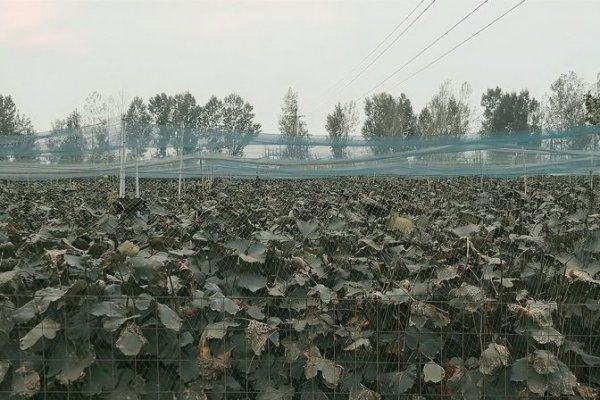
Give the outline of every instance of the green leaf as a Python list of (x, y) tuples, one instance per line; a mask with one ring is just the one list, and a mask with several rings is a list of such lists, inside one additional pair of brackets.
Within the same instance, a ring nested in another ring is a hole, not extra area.
[(517, 360), (510, 366), (511, 374), (511, 381), (522, 382), (527, 380), (529, 367), (528, 360), (526, 356)]
[(548, 377), (544, 375), (539, 374), (532, 370), (530, 370), (528, 375), (527, 382), (527, 387), (532, 393), (540, 395), (544, 395), (548, 388)]
[(318, 371), (320, 371), (324, 381), (333, 386), (337, 386), (341, 377), (343, 371), (342, 367), (338, 365), (333, 361), (326, 359), (322, 357), (318, 348), (314, 346), (305, 352), (306, 361), (304, 369), (306, 378), (310, 379), (315, 377)]
[(462, 238), (467, 238), (480, 231), (481, 227), (481, 226), (473, 224), (467, 224), (469, 225), (460, 226), (453, 229), (451, 231), (458, 236)]
[(549, 386), (548, 391), (550, 395), (555, 397), (568, 395), (569, 396), (574, 394), (573, 389), (575, 387), (578, 385), (577, 379), (573, 373), (569, 369), (565, 364), (558, 360), (558, 371), (550, 375), (549, 376)]
[(600, 357), (589, 354), (583, 349), (583, 344), (575, 341), (565, 340), (564, 347), (565, 352), (569, 351), (579, 355), (582, 359), (586, 365), (592, 366), (596, 366), (600, 365)]
[(464, 400), (479, 400), (481, 397), (481, 395), (479, 387), (479, 383), (481, 375), (476, 371), (467, 371), (464, 375), (461, 381), (461, 393)]
[(3, 382), (11, 365), (9, 361), (5, 360), (0, 360), (0, 384)]
[(376, 244), (372, 239), (367, 238), (363, 238), (358, 241), (362, 243), (363, 243), (370, 247), (374, 250), (378, 252), (382, 251), (384, 246)]
[(558, 346), (562, 346), (564, 338), (562, 334), (557, 330), (553, 327), (533, 327), (530, 329), (530, 333), (534, 340), (541, 344), (554, 343)]
[(96, 303), (91, 306), (89, 310), (89, 313), (94, 316), (98, 316), (114, 318), (124, 318), (126, 315), (126, 311), (125, 306), (122, 302), (118, 303), (114, 301), (103, 301), (105, 302)]
[(223, 339), (227, 333), (228, 328), (233, 327), (237, 327), (241, 324), (237, 323), (228, 321), (221, 321), (215, 323), (209, 324), (205, 329), (204, 334), (207, 339)]
[(441, 366), (434, 362), (430, 361), (424, 365), (423, 369), (424, 379), (425, 382), (429, 382), (438, 383), (442, 381), (445, 375), (445, 371)]
[(40, 338), (44, 337), (47, 339), (51, 340), (55, 338), (57, 333), (61, 328), (61, 324), (47, 317), (32, 329), (24, 336), (20, 340), (20, 349), (25, 350), (36, 344)]
[(493, 373), (497, 368), (508, 365), (510, 355), (509, 350), (505, 346), (494, 343), (489, 344), (487, 349), (483, 351), (480, 357), (480, 364), (479, 369), (482, 374), (489, 375)]
[(314, 220), (312, 221), (303, 221), (298, 219), (296, 222), (298, 228), (300, 232), (304, 238), (312, 238), (316, 235), (313, 235), (318, 227), (318, 222)]
[(453, 307), (464, 310), (468, 312), (476, 312), (485, 300), (485, 293), (478, 287), (466, 284), (464, 281), (460, 287), (450, 290), (449, 294), (452, 298), (449, 303)]
[(405, 393), (412, 388), (415, 383), (417, 376), (417, 370), (415, 365), (411, 364), (404, 371), (392, 372), (380, 375), (379, 381), (380, 381), (383, 393), (392, 396)]
[(286, 241), (291, 241), (292, 239), (284, 235), (276, 234), (270, 231), (260, 231), (256, 233), (255, 234), (256, 239), (262, 242), (275, 241), (279, 242)]
[(357, 350), (363, 347), (368, 350), (369, 349), (371, 349), (371, 345), (370, 341), (366, 338), (360, 338), (342, 350), (347, 351), (352, 351)]
[(159, 318), (163, 325), (167, 328), (177, 332), (181, 329), (182, 324), (182, 320), (176, 312), (167, 306), (160, 303), (156, 303)]
[(533, 359), (532, 364), (535, 371), (540, 374), (545, 375), (552, 374), (558, 371), (558, 363), (554, 355), (546, 350), (536, 350), (533, 355)]
[(381, 400), (381, 395), (369, 389), (362, 384), (357, 382), (357, 384), (353, 385), (350, 391), (349, 400)]
[(65, 340), (57, 340), (56, 345), (46, 362), (48, 366), (48, 376), (55, 376), (62, 385), (67, 385), (84, 377), (83, 371), (91, 365), (92, 365), (96, 358), (93, 346), (89, 344), (72, 343)]
[(137, 314), (129, 317), (121, 318), (108, 318), (104, 319), (103, 324), (103, 328), (109, 332), (113, 332), (118, 329), (126, 322), (132, 319), (138, 318), (142, 315), (138, 314)]
[(239, 312), (240, 308), (237, 303), (230, 299), (224, 296), (222, 293), (219, 292), (214, 294), (210, 297), (209, 302), (210, 307), (213, 311), (217, 311), (221, 313), (225, 312), (231, 315), (235, 315)]
[(267, 278), (263, 276), (258, 274), (246, 273), (242, 273), (237, 275), (237, 281), (236, 281), (238, 285), (245, 288), (254, 293), (266, 287), (267, 282)]
[(244, 261), (250, 263), (264, 263), (266, 258), (266, 254), (267, 248), (263, 244), (259, 242), (255, 242), (250, 245), (247, 250), (245, 254), (243, 253), (239, 254), (239, 257)]
[(283, 385), (276, 388), (272, 386), (268, 386), (265, 391), (257, 395), (257, 400), (291, 400), (293, 397), (295, 392), (293, 386)]
[(444, 327), (450, 323), (450, 319), (447, 314), (447, 313), (428, 303), (419, 301), (416, 301), (411, 304), (410, 310), (414, 315), (427, 317), (429, 319), (433, 322), (435, 326), (440, 327)]
[(140, 328), (134, 322), (130, 322), (123, 329), (116, 343), (116, 347), (126, 356), (137, 356), (143, 346), (147, 341)]
[(337, 294), (333, 291), (327, 287), (321, 284), (317, 284), (317, 285), (310, 289), (310, 291), (306, 294), (309, 296), (313, 296), (317, 293), (319, 297), (325, 304), (329, 304), (329, 303), (337, 298)]
[(172, 215), (172, 213), (164, 207), (158, 203), (154, 201), (148, 201), (146, 204), (147, 209), (151, 212), (150, 213), (158, 216), (165, 217), (171, 215)]

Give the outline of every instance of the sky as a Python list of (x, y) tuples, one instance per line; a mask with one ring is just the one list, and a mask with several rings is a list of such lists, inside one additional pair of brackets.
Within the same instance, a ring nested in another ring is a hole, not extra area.
[[(125, 106), (135, 95), (147, 99), (157, 93), (175, 94), (189, 90), (202, 105), (212, 94), (221, 98), (234, 91), (254, 105), (257, 119), (268, 133), (276, 133), (281, 101), (289, 86), (299, 92), (299, 106), (311, 134), (324, 134), (326, 116), (337, 102), (355, 101), (362, 110), (366, 94), (479, 4), (483, 0), (437, 0), (373, 65), (358, 76), (356, 67), (406, 16), (420, 0), (108, 0), (0, 0), (0, 94), (12, 96), (21, 112), (30, 117), (37, 131), (48, 130), (55, 119), (63, 118), (75, 108), (81, 109), (88, 94), (94, 91), (113, 97)], [(379, 88), (396, 96), (405, 92), (418, 112), (446, 79), (451, 80), (456, 91), (465, 80), (472, 86), (471, 104), (478, 107), (481, 95), (488, 87), (498, 86), (509, 91), (526, 88), (540, 100), (560, 74), (573, 70), (590, 86), (600, 71), (600, 52), (598, 48), (598, 28), (600, 24), (600, 0), (529, 0), (466, 44), (404, 83), (398, 84), (520, 1), (516, 0), (490, 0), (463, 23)], [(399, 33), (433, 0), (427, 0), (395, 34)]]

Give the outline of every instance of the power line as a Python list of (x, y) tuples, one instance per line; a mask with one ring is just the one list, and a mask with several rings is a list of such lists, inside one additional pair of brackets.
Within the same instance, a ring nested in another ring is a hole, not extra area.
[[(357, 69), (365, 62), (385, 43), (410, 17), (426, 0), (421, 0), (411, 11), (410, 13), (406, 15), (404, 19), (396, 25), (392, 31), (362, 60), (350, 71), (349, 75)], [(340, 84), (343, 79), (337, 82), (336, 84)]]
[(451, 27), (414, 56), (391, 74), (361, 97), (359, 98), (361, 99), (365, 97), (372, 92), (384, 84), (410, 64), (416, 59), (432, 47), (467, 19), (477, 11), (490, 0), (485, 0), (482, 2), (467, 14), (464, 16)]
[(392, 87), (395, 88), (406, 82), (425, 70), (431, 66), (456, 50), (463, 45), (497, 22), (503, 18), (508, 14), (523, 4), (527, 0), (522, 0), (514, 6), (496, 18), (479, 30), (440, 56), (434, 60)]
[[(350, 72), (346, 74), (341, 78), (331, 87), (321, 95), (319, 97), (325, 96), (326, 99), (336, 87), (349, 77), (366, 61), (397, 31), (424, 2), (426, 0), (421, 0), (394, 28), (374, 49), (357, 64), (354, 67)], [(322, 100), (313, 110), (313, 111), (319, 108), (323, 103), (326, 100)]]
[(434, 4), (436, 0), (432, 0), (402, 32), (390, 43), (365, 67), (349, 82), (340, 90), (343, 90), (349, 86), (354, 82), (367, 70), (394, 44), (413, 26), (430, 7)]
[[(320, 107), (335, 88), (350, 76), (362, 65), (387, 41), (416, 11), (426, 0), (421, 0), (406, 16), (381, 42), (348, 73), (335, 83), (325, 94), (326, 98), (322, 101), (318, 103), (316, 107), (310, 112), (312, 113)], [(336, 92), (344, 90), (369, 68), (394, 44), (401, 38), (412, 25), (417, 22), (420, 18), (433, 4), (437, 0), (432, 0), (422, 12), (397, 36), (393, 40), (391, 43), (380, 52), (370, 64), (365, 67), (348, 83)]]

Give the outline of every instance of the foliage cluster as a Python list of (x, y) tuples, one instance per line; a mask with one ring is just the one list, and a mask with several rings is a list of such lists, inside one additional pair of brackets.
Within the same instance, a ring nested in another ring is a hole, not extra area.
[(596, 399), (600, 385), (599, 320), (600, 225), (596, 199), (584, 180), (557, 178), (530, 181), (527, 195), (519, 191), (521, 182), (506, 180), (477, 181), (465, 178), (453, 181), (339, 179), (335, 181), (213, 181), (210, 186), (191, 180), (180, 203), (172, 200), (176, 185), (167, 181), (143, 181), (144, 199), (103, 198), (96, 193), (111, 191), (111, 182), (11, 183), (0, 188), (0, 246), (0, 394), (17, 398), (42, 398), (171, 399), (398, 399), (561, 398)]

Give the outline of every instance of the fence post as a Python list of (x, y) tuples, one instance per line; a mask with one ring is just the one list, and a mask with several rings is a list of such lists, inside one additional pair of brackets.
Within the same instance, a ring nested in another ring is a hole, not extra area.
[(125, 175), (124, 166), (126, 154), (125, 142), (126, 128), (126, 124), (124, 116), (121, 116), (120, 149), (120, 165), (119, 188), (119, 197), (123, 198), (125, 195)]

